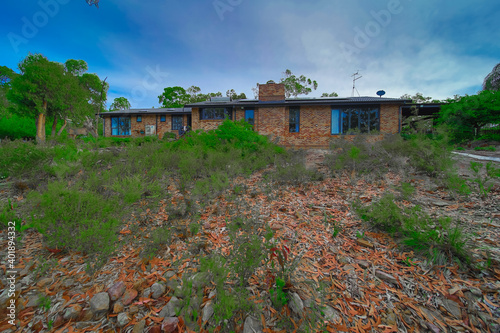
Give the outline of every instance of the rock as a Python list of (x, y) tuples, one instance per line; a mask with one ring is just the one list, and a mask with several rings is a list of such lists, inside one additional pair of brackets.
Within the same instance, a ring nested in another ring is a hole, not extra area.
[(149, 333), (162, 333), (162, 329), (161, 326), (157, 325), (152, 327), (151, 327), (148, 332)]
[(441, 207), (445, 207), (451, 205), (451, 203), (436, 199), (434, 200), (432, 200), (431, 203), (436, 206)]
[(130, 305), (129, 312), (132, 315), (134, 315), (139, 312), (139, 307), (135, 305), (132, 305), (131, 307)]
[(132, 303), (132, 302), (137, 296), (138, 292), (134, 289), (127, 289), (121, 298), (121, 301), (124, 306), (126, 306)]
[(25, 276), (21, 281), (21, 284), (24, 285), (31, 285), (33, 281), (32, 277), (28, 275), (29, 276)]
[(211, 299), (216, 296), (217, 292), (215, 289), (213, 290), (209, 293), (209, 299)]
[(361, 260), (357, 262), (360, 267), (364, 269), (368, 269), (370, 267), (370, 263), (366, 261)]
[(245, 320), (244, 324), (243, 333), (261, 333), (263, 332), (262, 323), (258, 320), (250, 316), (248, 316)]
[(151, 288), (147, 288), (143, 290), (142, 295), (143, 298), (149, 298), (151, 295)]
[(72, 320), (76, 320), (80, 316), (82, 309), (82, 308), (80, 305), (74, 304), (72, 305), (71, 305), (66, 309), (64, 313), (63, 318), (65, 321)]
[(192, 287), (196, 290), (198, 290), (203, 287), (208, 285), (210, 281), (210, 274), (207, 272), (196, 273), (192, 278), (189, 279), (192, 281)]
[(206, 303), (202, 311), (202, 322), (206, 322), (211, 318), (214, 313), (214, 310), (212, 301), (210, 301)]
[(439, 333), (441, 332), (439, 328), (433, 324), (429, 322), (426, 322), (426, 325), (429, 330), (434, 333)]
[(85, 309), (82, 311), (81, 320), (83, 322), (91, 321), (93, 317), (93, 313), (92, 313), (91, 309)]
[(70, 279), (65, 279), (63, 282), (62, 286), (66, 288), (68, 288), (72, 287), (75, 283), (75, 281), (73, 279), (69, 278)]
[(143, 333), (145, 326), (145, 320), (141, 320), (141, 321), (134, 325), (132, 332), (133, 333)]
[(167, 271), (163, 276), (164, 278), (168, 280), (175, 275), (175, 272), (173, 271)]
[(117, 326), (121, 328), (122, 327), (126, 326), (130, 321), (130, 319), (126, 313), (122, 312), (123, 313), (119, 313), (117, 317)]
[(343, 270), (347, 272), (349, 274), (355, 274), (355, 268), (351, 265), (345, 265), (344, 267), (343, 265)]
[(337, 310), (327, 305), (323, 310), (325, 320), (332, 322), (338, 322), (341, 318)]
[(195, 308), (197, 312), (201, 305), (201, 299), (195, 295), (194, 295), (191, 297), (190, 304), (193, 308), (194, 310)]
[(473, 287), (469, 288), (469, 291), (475, 296), (479, 299), (480, 298), (484, 295), (483, 294), (481, 290), (478, 288)]
[[(6, 287), (0, 295), (0, 308), (5, 309), (6, 309), (10, 301), (9, 291), (8, 287), (7, 289)], [(37, 299), (38, 301), (38, 296)], [(35, 304), (36, 306), (36, 303)]]
[(115, 313), (116, 314), (124, 311), (124, 304), (123, 306), (122, 302), (119, 301), (115, 303), (113, 307), (113, 313)]
[(309, 298), (303, 301), (303, 303), (305, 308), (310, 308), (315, 305), (315, 301), (313, 299)]
[(166, 333), (172, 333), (176, 331), (178, 326), (179, 320), (177, 317), (168, 317), (163, 320), (161, 327), (162, 331)]
[(298, 294), (294, 292), (295, 293), (288, 294), (290, 295), (289, 304), (290, 309), (297, 315), (300, 317), (302, 317), (304, 309), (304, 307), (303, 302)]
[(121, 281), (120, 281), (116, 283), (111, 287), (107, 291), (110, 297), (111, 301), (115, 301), (119, 299), (123, 294), (125, 292), (126, 288), (125, 284)]
[(184, 298), (184, 294), (182, 290), (182, 287), (181, 286), (177, 286), (174, 290), (174, 296), (178, 297), (179, 298)]
[(388, 310), (387, 315), (385, 321), (386, 324), (391, 326), (396, 327), (397, 325), (397, 321), (396, 316), (392, 310)]
[(177, 297), (173, 296), (167, 304), (168, 305), (164, 306), (162, 310), (160, 311), (159, 316), (160, 317), (164, 318), (177, 316), (179, 311), (180, 311), (180, 301)]
[(137, 289), (135, 290), (140, 291), (145, 288), (143, 288), (143, 287), (146, 281), (143, 277), (142, 279), (138, 280), (139, 281), (134, 282), (133, 287), (133, 289)]
[(90, 301), (90, 307), (93, 314), (98, 317), (104, 314), (109, 310), (110, 302), (109, 294), (106, 292), (102, 292), (93, 296), (91, 300)]
[(375, 273), (376, 277), (387, 282), (394, 283), (392, 284), (397, 284), (397, 282), (396, 278), (389, 274), (382, 271), (377, 270)]
[(342, 257), (339, 258), (338, 261), (343, 264), (349, 264), (350, 262), (347, 258), (342, 256)]
[(165, 292), (166, 288), (164, 284), (160, 283), (155, 283), (151, 286), (152, 298), (155, 299), (156, 299), (162, 296)]
[(53, 322), (53, 328), (58, 328), (62, 326), (67, 320), (65, 320), (63, 315), (59, 314), (55, 317), (55, 318)]

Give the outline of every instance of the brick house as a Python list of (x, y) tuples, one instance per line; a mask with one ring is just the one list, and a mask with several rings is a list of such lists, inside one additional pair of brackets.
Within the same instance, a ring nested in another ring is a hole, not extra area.
[(149, 135), (156, 135), (160, 138), (163, 138), (164, 134), (168, 132), (175, 133), (178, 137), (179, 131), (183, 126), (187, 126), (191, 127), (191, 108), (186, 107), (184, 108), (162, 108), (140, 109), (132, 109), (106, 112), (100, 114), (104, 121), (104, 125), (103, 135), (106, 137), (139, 137)]
[(377, 140), (388, 134), (398, 134), (401, 130), (402, 106), (409, 103), (409, 100), (377, 97), (323, 98), (285, 98), (285, 88), (283, 84), (270, 83), (259, 85), (259, 100), (231, 100), (227, 98), (213, 98), (209, 101), (185, 105), (191, 108), (192, 122), (192, 129), (211, 130), (220, 125), (226, 117), (233, 120), (239, 120), (244, 119), (251, 123), (259, 134), (266, 135), (278, 141), (280, 145), (297, 147), (324, 148), (328, 147), (331, 140), (344, 136), (350, 136), (360, 132), (373, 134), (373, 139)]

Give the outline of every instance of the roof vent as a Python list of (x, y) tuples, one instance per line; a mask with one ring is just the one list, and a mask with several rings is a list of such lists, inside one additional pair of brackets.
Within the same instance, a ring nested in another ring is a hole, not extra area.
[(231, 100), (231, 98), (229, 97), (211, 97), (210, 100), (212, 102), (230, 102)]

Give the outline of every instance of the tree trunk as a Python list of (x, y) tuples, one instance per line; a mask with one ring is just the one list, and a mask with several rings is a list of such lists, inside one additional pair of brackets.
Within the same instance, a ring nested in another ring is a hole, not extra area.
[(63, 125), (60, 129), (57, 134), (57, 136), (60, 136), (65, 127), (66, 127), (67, 123), (67, 119), (64, 119), (64, 121)]
[(46, 139), (45, 132), (45, 125), (46, 115), (43, 113), (39, 113), (36, 124), (37, 126), (36, 140), (38, 144), (42, 144), (45, 143), (45, 137)]
[(51, 137), (55, 137), (56, 133), (57, 120), (57, 116), (54, 116), (53, 125), (52, 123)]

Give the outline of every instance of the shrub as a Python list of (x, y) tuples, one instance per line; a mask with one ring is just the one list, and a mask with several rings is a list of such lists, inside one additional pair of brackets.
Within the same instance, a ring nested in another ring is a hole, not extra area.
[(275, 158), (275, 170), (267, 172), (264, 176), (266, 179), (283, 184), (291, 184), (295, 185), (305, 183), (312, 181), (320, 181), (324, 178), (322, 174), (316, 170), (312, 169), (307, 169), (305, 165), (305, 151), (301, 150), (290, 150), (283, 154), (280, 155)]
[(49, 248), (68, 249), (103, 256), (112, 255), (118, 239), (116, 233), (119, 222), (119, 211), (115, 208), (118, 206), (116, 200), (105, 199), (95, 192), (81, 191), (75, 188), (68, 188), (66, 182), (55, 182), (49, 184), (46, 192), (42, 194), (31, 192), (28, 198), (33, 204), (35, 216), (32, 225), (44, 234), (44, 240)]
[[(371, 224), (378, 229), (389, 232), (402, 238), (404, 244), (415, 249), (420, 252), (428, 255), (433, 258), (442, 257), (437, 254), (454, 256), (463, 261), (468, 263), (469, 259), (466, 245), (467, 241), (462, 229), (456, 223), (453, 228), (451, 218), (443, 217), (434, 220), (418, 206), (401, 208), (396, 204), (394, 195), (390, 194), (385, 194), (377, 201), (368, 206), (361, 206), (358, 202), (353, 206), (360, 217)], [(433, 251), (428, 252), (429, 248)]]

